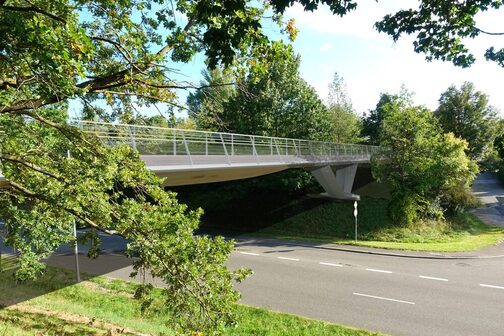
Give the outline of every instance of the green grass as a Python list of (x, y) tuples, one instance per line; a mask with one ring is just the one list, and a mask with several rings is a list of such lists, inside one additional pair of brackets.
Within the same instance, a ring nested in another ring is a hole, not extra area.
[[(36, 281), (31, 281), (19, 284), (14, 281), (12, 275), (13, 270), (0, 273), (0, 307), (5, 307), (0, 310), (0, 336), (9, 335), (107, 335), (126, 328), (122, 334), (128, 335), (140, 332), (156, 335), (172, 335), (176, 334), (165, 323), (170, 317), (161, 313), (141, 315), (139, 306), (132, 297), (136, 284), (104, 277), (84, 277), (85, 281), (73, 285), (74, 274), (70, 271), (48, 267), (48, 273)], [(256, 336), (265, 335), (280, 336), (294, 335), (369, 336), (378, 334), (287, 314), (239, 305), (237, 309), (239, 316), (238, 326), (226, 330), (226, 335), (252, 335)], [(156, 289), (160, 297), (161, 291)]]
[(364, 198), (359, 202), (359, 211), (358, 222), (359, 232), (358, 241), (354, 242), (354, 221), (352, 213), (353, 209), (352, 202), (328, 202), (285, 219), (253, 234), (257, 236), (283, 239), (308, 240), (332, 243), (393, 249), (424, 251), (451, 252), (473, 251), (488, 246), (496, 244), (504, 240), (504, 229), (488, 226), (472, 214), (465, 213), (449, 218), (445, 221), (425, 221), (417, 223), (410, 227), (399, 227), (392, 225), (386, 211), (388, 200)]
[(4, 254), (0, 253), (0, 272), (3, 271), (9, 270), (14, 268), (17, 267), (17, 258), (13, 255), (8, 254)]

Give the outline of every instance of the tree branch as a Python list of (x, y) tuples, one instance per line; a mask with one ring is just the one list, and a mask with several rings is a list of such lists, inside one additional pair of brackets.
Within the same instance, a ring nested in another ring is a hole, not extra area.
[[(117, 230), (111, 230), (103, 228), (96, 223), (90, 219), (78, 213), (74, 210), (70, 208), (61, 207), (66, 211), (79, 219), (90, 226), (102, 232), (112, 235), (121, 235)], [(13, 181), (8, 181), (8, 184), (13, 188), (21, 192), (29, 197), (34, 198), (47, 203), (49, 201), (40, 195)]]
[(233, 82), (231, 83), (226, 83), (212, 84), (197, 86), (191, 84), (185, 85), (170, 85), (160, 84), (150, 83), (150, 82), (135, 78), (134, 81), (138, 82), (151, 87), (158, 88), (184, 89), (186, 90), (189, 89), (193, 89), (200, 90), (206, 88), (216, 87), (229, 86), (230, 86), (237, 84)]
[(51, 13), (47, 12), (40, 8), (32, 5), (33, 6), (26, 7), (6, 6), (4, 5), (5, 1), (4, 1), (0, 3), (0, 8), (6, 10), (21, 12), (35, 12), (46, 16), (52, 19), (60, 22), (66, 25), (67, 21)]
[[(128, 68), (104, 77), (100, 77), (76, 84), (76, 88), (87, 90), (89, 92), (94, 92), (107, 86), (119, 83), (127, 76), (132, 76), (148, 69), (155, 63), (153, 62), (149, 62), (141, 66), (133, 65)], [(69, 98), (56, 95), (50, 96), (50, 97), (18, 101), (9, 106), (0, 107), (0, 113), (9, 113), (33, 109), (60, 101), (63, 98)], [(164, 57), (167, 53), (173, 49), (174, 45), (167, 45), (156, 53), (156, 56), (160, 57)], [(189, 31), (195, 22), (191, 18), (184, 28), (184, 31)], [(24, 114), (22, 111), (20, 114)]]
[(26, 167), (44, 175), (51, 177), (61, 182), (64, 180), (61, 177), (54, 174), (32, 163), (28, 162), (25, 161), (19, 158), (10, 156), (0, 155), (0, 160), (3, 160), (11, 162), (20, 164)]
[(499, 36), (504, 35), (504, 32), (502, 32), (498, 33), (485, 31), (479, 28), (475, 27), (472, 28), (480, 33), (482, 33), (488, 35), (495, 36)]

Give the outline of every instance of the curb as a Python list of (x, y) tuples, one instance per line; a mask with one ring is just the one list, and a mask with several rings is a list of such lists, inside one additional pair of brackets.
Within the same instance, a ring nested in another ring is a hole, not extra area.
[[(269, 238), (262, 238), (250, 236), (241, 236), (238, 238), (234, 238), (237, 243), (244, 242), (251, 240), (258, 240), (274, 242), (281, 242), (281, 244), (289, 246), (295, 246), (312, 248), (325, 250), (329, 250), (352, 253), (384, 256), (401, 258), (420, 259), (443, 260), (459, 260), (482, 259), (489, 259), (504, 258), (504, 255), (484, 255), (480, 256), (476, 255), (443, 255), (439, 252), (439, 256), (435, 251), (432, 255), (420, 254), (410, 254), (394, 252), (388, 252), (382, 249), (371, 250), (347, 247), (344, 245), (331, 244), (334, 246), (318, 246), (313, 243), (303, 241), (289, 240), (291, 241)], [(369, 249), (373, 249), (371, 246)]]

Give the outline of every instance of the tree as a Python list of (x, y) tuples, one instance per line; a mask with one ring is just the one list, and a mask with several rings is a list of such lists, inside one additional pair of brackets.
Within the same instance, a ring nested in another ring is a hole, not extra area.
[(331, 140), (340, 143), (356, 143), (360, 141), (360, 135), (362, 126), (361, 122), (353, 110), (352, 104), (346, 90), (346, 86), (342, 77), (341, 77), (335, 72), (333, 81), (329, 86), (328, 103), (328, 107), (333, 129), (332, 131), (333, 135)]
[[(481, 35), (499, 36), (504, 34), (504, 32), (493, 32), (485, 31), (476, 26), (475, 16), (480, 12), (499, 9), (502, 5), (502, 0), (482, 0), (464, 1), (450, 0), (446, 1), (430, 0), (421, 0), (417, 9), (400, 10), (396, 13), (387, 15), (380, 21), (375, 24), (376, 29), (389, 35), (396, 41), (404, 35), (416, 34), (416, 38), (413, 44), (416, 52), (426, 54), (426, 59), (430, 61), (434, 59), (445, 61), (451, 61), (455, 66), (467, 67), (473, 64), (476, 59), (463, 42), (463, 39), (473, 39)], [(489, 46), (484, 55), (487, 60), (496, 61), (500, 66), (504, 68), (504, 48), (497, 50), (494, 46)]]
[(479, 161), (483, 160), (492, 149), (497, 129), (496, 114), (496, 110), (488, 104), (488, 96), (479, 91), (476, 91), (474, 85), (469, 82), (465, 82), (459, 90), (454, 86), (450, 86), (441, 96), (439, 100), (439, 106), (435, 113), (439, 120), (441, 125), (445, 132), (452, 132), (458, 137), (465, 139), (468, 143), (468, 153), (471, 158)]
[[(292, 38), (296, 32), (292, 21), (283, 23), (281, 13), (289, 3), (270, 1), (262, 7), (244, 0), (229, 1), (101, 0), (0, 0), (0, 168), (8, 186), (0, 191), (0, 211), (8, 229), (6, 243), (20, 251), (20, 266), (16, 276), (21, 280), (35, 278), (45, 267), (40, 261), (63, 243), (75, 243), (70, 231), (74, 221), (91, 229), (85, 238), (94, 244), (89, 255), (96, 256), (99, 250), (99, 231), (120, 235), (130, 240), (129, 250), (139, 257), (133, 262), (137, 272), (149, 272), (166, 283), (164, 308), (172, 312), (173, 322), (185, 333), (200, 331), (211, 334), (234, 322), (233, 310), (240, 295), (231, 287), (233, 279), (241, 280), (248, 273), (243, 270), (229, 272), (224, 263), (233, 248), (233, 242), (193, 235), (201, 211), (189, 212), (184, 205), (178, 203), (174, 194), (163, 190), (161, 180), (145, 169), (136, 152), (125, 146), (107, 148), (95, 137), (67, 124), (68, 104), (78, 101), (84, 106), (83, 116), (108, 120), (137, 120), (136, 106), (150, 106), (160, 101), (178, 108), (176, 89), (200, 89), (191, 83), (177, 82), (172, 79), (173, 64), (187, 62), (197, 52), (204, 52), (211, 69), (220, 64), (241, 66), (235, 62), (238, 57), (254, 62), (258, 55), (268, 55), (271, 46), (261, 27), (264, 11), (272, 5), (273, 18)], [(145, 309), (151, 302), (150, 285), (139, 286), (137, 294)], [(342, 14), (351, 9), (345, 2), (331, 4), (333, 12)], [(302, 2), (308, 10), (318, 2)]]
[(265, 58), (243, 73), (237, 75), (236, 81), (237, 88), (235, 93), (224, 107), (222, 121), (228, 131), (239, 133), (306, 139), (325, 140), (330, 138), (331, 128), (326, 107), (322, 103), (315, 90), (311, 87), (301, 78), (299, 73), (300, 57), (294, 53), (291, 46), (278, 42), (273, 45), (274, 52), (269, 58)]
[(368, 115), (363, 119), (362, 136), (368, 144), (377, 145), (380, 143), (382, 123), (392, 109), (399, 109), (399, 110), (412, 105), (412, 93), (408, 91), (405, 87), (402, 87), (399, 94), (394, 94), (384, 93), (380, 94), (380, 98), (374, 110), (370, 110)]
[(187, 99), (187, 103), (189, 107), (189, 116), (194, 119), (199, 129), (214, 131), (225, 129), (222, 119), (222, 115), (224, 112), (224, 106), (230, 99), (234, 93), (234, 81), (231, 69), (226, 69), (216, 68), (203, 71), (204, 80), (199, 83), (202, 89), (195, 92), (190, 93)]
[(385, 159), (379, 157), (373, 159), (373, 173), (379, 179), (387, 179), (392, 185), (393, 189), (390, 210), (392, 219), (398, 224), (411, 225), (420, 220), (430, 218), (442, 218), (444, 210), (441, 205), (453, 206), (457, 204), (446, 204), (458, 200), (451, 197), (452, 191), (457, 188), (466, 187), (472, 182), (477, 172), (477, 165), (463, 152), (467, 147), (467, 141), (455, 137), (452, 133), (443, 134), (440, 125), (431, 111), (419, 106), (401, 107), (397, 105), (391, 105), (383, 122), (380, 145), (385, 149)]

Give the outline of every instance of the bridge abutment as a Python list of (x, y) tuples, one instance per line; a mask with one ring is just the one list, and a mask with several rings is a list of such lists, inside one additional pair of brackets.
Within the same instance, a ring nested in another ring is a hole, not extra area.
[(323, 166), (310, 171), (326, 192), (321, 195), (337, 199), (352, 200), (357, 200), (361, 198), (357, 195), (351, 193), (357, 169), (357, 164), (346, 166), (340, 168), (340, 166)]

